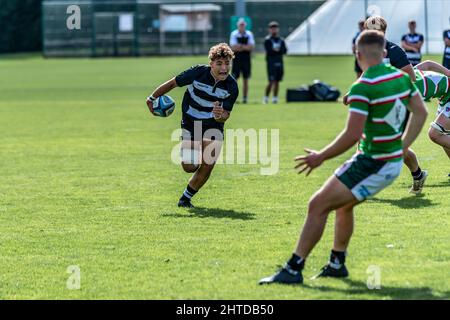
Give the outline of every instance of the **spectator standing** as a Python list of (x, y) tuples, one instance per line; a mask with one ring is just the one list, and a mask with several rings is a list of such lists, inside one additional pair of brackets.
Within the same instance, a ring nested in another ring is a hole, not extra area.
[(252, 32), (246, 29), (247, 24), (243, 18), (240, 18), (237, 23), (238, 28), (231, 33), (230, 38), (230, 45), (235, 54), (235, 58), (233, 61), (232, 69), (232, 73), (233, 77), (237, 80), (240, 76), (241, 72), (243, 77), (243, 103), (247, 103), (248, 99), (248, 81), (251, 75), (251, 52), (253, 51), (255, 44), (254, 37)]
[(424, 42), (424, 38), (423, 35), (416, 32), (416, 21), (412, 20), (408, 22), (409, 33), (402, 36), (401, 43), (402, 48), (405, 50), (407, 57), (410, 62), (412, 66), (414, 66), (420, 63), (422, 58), (421, 52), (421, 48)]
[(447, 68), (450, 68), (450, 29), (444, 30), (443, 37), (445, 45), (444, 55), (443, 60), (443, 66)]
[(267, 104), (269, 100), (269, 96), (273, 88), (272, 103), (278, 103), (279, 82), (282, 81), (284, 73), (283, 59), (283, 55), (287, 53), (287, 48), (284, 39), (279, 36), (279, 25), (277, 21), (273, 21), (269, 23), (269, 35), (265, 39), (264, 45), (266, 53), (266, 57), (268, 77), (269, 82), (267, 86), (265, 91), (265, 95), (263, 99), (263, 104)]

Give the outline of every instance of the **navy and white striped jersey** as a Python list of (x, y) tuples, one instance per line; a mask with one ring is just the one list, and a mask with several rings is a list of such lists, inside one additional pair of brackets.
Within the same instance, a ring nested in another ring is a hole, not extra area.
[(211, 73), (211, 67), (207, 65), (196, 65), (181, 73), (175, 78), (176, 82), (179, 87), (188, 86), (183, 98), (182, 107), (183, 117), (187, 116), (193, 120), (199, 120), (208, 123), (217, 123), (212, 112), (213, 106), (213, 102), (217, 101), (222, 102), (223, 109), (231, 111), (239, 93), (236, 80), (230, 75), (224, 80), (216, 82)]
[[(444, 55), (444, 65), (448, 67), (449, 65), (450, 67), (450, 46), (445, 46)], [(445, 30), (443, 33), (443, 38), (446, 39), (450, 39), (450, 30)]]
[[(406, 42), (408, 44), (414, 44), (425, 41), (424, 40), (424, 38), (422, 34), (414, 33), (416, 34), (414, 34), (409, 33), (402, 36), (401, 40)], [(419, 52), (415, 52), (410, 50), (405, 50), (405, 51), (410, 62), (413, 66), (414, 66), (421, 62), (422, 55), (421, 54), (419, 50)]]

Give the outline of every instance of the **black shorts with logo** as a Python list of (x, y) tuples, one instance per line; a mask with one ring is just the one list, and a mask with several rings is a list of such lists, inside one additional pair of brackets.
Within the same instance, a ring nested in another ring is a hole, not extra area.
[(282, 81), (284, 73), (284, 70), (283, 63), (279, 62), (269, 62), (267, 63), (267, 67), (268, 77), (269, 81)]
[(233, 60), (232, 69), (232, 74), (235, 79), (239, 79), (241, 72), (242, 74), (244, 79), (249, 79), (251, 75), (251, 61), (250, 56), (247, 57), (245, 56), (240, 58), (236, 58)]
[(181, 128), (183, 129), (182, 136), (182, 140), (187, 141), (192, 141), (213, 140), (223, 140), (224, 132), (224, 124), (216, 121), (214, 119), (196, 120), (188, 116), (184, 115), (181, 122)]

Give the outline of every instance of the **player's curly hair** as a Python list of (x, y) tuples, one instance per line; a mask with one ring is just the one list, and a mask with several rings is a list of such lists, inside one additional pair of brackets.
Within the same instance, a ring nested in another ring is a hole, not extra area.
[(209, 59), (212, 61), (216, 61), (214, 60), (225, 58), (225, 59), (229, 59), (231, 60), (235, 58), (234, 53), (228, 44), (224, 43), (220, 43), (210, 48), (209, 53)]

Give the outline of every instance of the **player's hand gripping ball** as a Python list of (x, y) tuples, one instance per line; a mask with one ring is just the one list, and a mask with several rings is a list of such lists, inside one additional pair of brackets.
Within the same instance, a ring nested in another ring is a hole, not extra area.
[[(157, 99), (153, 101), (152, 106), (153, 111), (152, 113), (156, 116), (162, 117), (166, 117), (170, 116), (173, 112), (175, 108), (175, 102), (171, 97), (167, 95), (164, 95), (157, 98)], [(149, 98), (147, 100), (147, 104), (148, 106), (151, 102)]]

